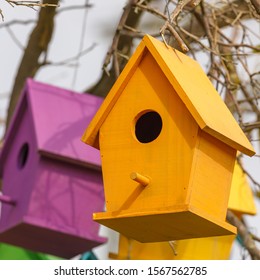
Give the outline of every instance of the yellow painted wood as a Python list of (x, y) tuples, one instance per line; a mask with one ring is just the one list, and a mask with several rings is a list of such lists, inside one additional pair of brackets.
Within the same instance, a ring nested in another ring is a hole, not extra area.
[(238, 163), (236, 162), (232, 179), (231, 189), (230, 196), (228, 204), (229, 209), (236, 213), (238, 215), (244, 214), (255, 215), (257, 212), (255, 203), (252, 191), (246, 177)]
[(120, 96), (125, 87), (135, 71), (143, 57), (146, 52), (144, 42), (141, 42), (137, 49), (136, 49), (134, 57), (128, 61), (127, 66), (123, 70), (112, 88), (110, 93), (106, 97), (102, 103), (100, 108), (88, 126), (82, 137), (82, 141), (89, 145), (99, 149), (99, 130), (108, 115)]
[(177, 205), (179, 206), (168, 207), (163, 209), (157, 208), (147, 211), (142, 210), (136, 211), (125, 210), (109, 212), (93, 213), (93, 219), (103, 225), (113, 229), (128, 237), (143, 243), (152, 242), (160, 242), (172, 240), (178, 240), (204, 237), (228, 235), (232, 235), (236, 234), (236, 228), (228, 223), (216, 219), (204, 212), (198, 209), (184, 205)]
[[(174, 241), (172, 246), (169, 242), (142, 243), (128, 238), (123, 235), (120, 235), (118, 248), (118, 252), (109, 253), (109, 258), (114, 259), (150, 260), (225, 260), (229, 259), (231, 250), (235, 237), (235, 235), (203, 238), (182, 240)], [(230, 196), (228, 204), (228, 208), (234, 212), (239, 216), (242, 214), (256, 215), (256, 208), (251, 188), (248, 183), (246, 177), (238, 163), (236, 161), (232, 180)]]
[(139, 183), (140, 184), (145, 187), (146, 186), (150, 183), (150, 179), (147, 177), (140, 174), (136, 172), (132, 172), (130, 175), (130, 178), (135, 181)]
[(192, 171), (190, 178), (190, 204), (197, 208), (202, 209), (220, 220), (225, 220), (230, 192), (232, 176), (236, 157), (236, 151), (227, 145), (203, 131), (200, 131), (194, 156)]
[(199, 64), (189, 57), (182, 53), (170, 48), (166, 48), (164, 44), (150, 36), (146, 36), (144, 40), (150, 52), (151, 52), (180, 97), (188, 108), (191, 113), (198, 122), (201, 128), (210, 134), (238, 150), (251, 156), (255, 154), (254, 149), (219, 95)]
[[(186, 204), (187, 193), (194, 149), (195, 149), (198, 126), (182, 102), (177, 95), (172, 94), (172, 88), (159, 68), (152, 56), (146, 56), (142, 61), (115, 105), (100, 130), (100, 141), (102, 165), (107, 211), (113, 211), (131, 209), (137, 210), (171, 206), (177, 204)], [(151, 110), (158, 112), (163, 121), (161, 134), (153, 141), (145, 144), (138, 142), (135, 136), (135, 124), (140, 112), (145, 112)], [(128, 177), (134, 170), (150, 178), (151, 182), (145, 189)], [(125, 104), (132, 104), (126, 107)]]
[(175, 241), (170, 243), (170, 242), (142, 243), (128, 238), (122, 235), (120, 235), (118, 250), (118, 252), (109, 252), (109, 259), (132, 260), (225, 260), (229, 259), (232, 245), (235, 238), (235, 236), (229, 236), (213, 237), (203, 238), (184, 240)]
[(101, 156), (106, 206), (106, 212), (93, 214), (94, 220), (140, 242), (153, 242), (225, 235), (233, 235), (237, 230), (225, 221), (236, 154), (238, 149), (250, 155), (254, 153), (253, 148), (198, 64), (189, 57), (171, 49), (153, 38), (146, 36), (107, 97), (82, 138), (84, 142), (100, 149)]
[(85, 143), (98, 147), (98, 133), (103, 123), (106, 119), (112, 108), (116, 103), (119, 97), (122, 93), (126, 85), (131, 78), (139, 64), (148, 52), (151, 54), (162, 71), (190, 112), (200, 127), (200, 128), (234, 148), (242, 152), (251, 156), (255, 154), (254, 149), (230, 112), (198, 63), (189, 57), (177, 51), (165, 46), (164, 44), (148, 35), (146, 35), (143, 39), (139, 46), (105, 100), (97, 114), (89, 126), (82, 138)]

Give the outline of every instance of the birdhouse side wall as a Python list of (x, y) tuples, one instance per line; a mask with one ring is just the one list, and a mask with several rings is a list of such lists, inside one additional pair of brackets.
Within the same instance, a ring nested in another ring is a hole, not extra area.
[(197, 141), (197, 146), (194, 154), (194, 158), (191, 177), (190, 180), (190, 188), (191, 192), (190, 197), (190, 206), (199, 209), (220, 220), (225, 220), (228, 206), (229, 194), (230, 196), (231, 183), (236, 156), (236, 150), (208, 134), (202, 131), (200, 131)]
[(37, 171), (37, 176), (34, 188), (31, 196), (30, 205), (27, 216), (31, 223), (45, 228), (54, 230), (95, 240), (98, 237), (99, 225), (92, 220), (92, 213), (98, 211), (102, 211), (104, 207), (104, 200), (102, 178), (101, 172), (80, 166), (74, 165), (58, 160), (50, 159), (42, 156)]
[(4, 166), (2, 179), (3, 183), (3, 188), (2, 190), (3, 194), (8, 196), (17, 203), (13, 205), (3, 203), (2, 206), (0, 224), (1, 231), (11, 227), (16, 224), (20, 223), (23, 217), (26, 213), (28, 209), (30, 197), (35, 180), (35, 172), (39, 161), (39, 157), (37, 153), (35, 133), (34, 133), (32, 120), (25, 96), (19, 108), (19, 116), (15, 121), (13, 126), (10, 128), (13, 130), (9, 132), (10, 137), (5, 140), (5, 144), (3, 148), (6, 155), (2, 164)]
[[(155, 209), (159, 207), (168, 207), (187, 204), (187, 198), (189, 179), (198, 130), (197, 124), (168, 81), (152, 56), (147, 53), (124, 89), (116, 103), (100, 128), (99, 137), (105, 193), (107, 211), (129, 210), (135, 209), (139, 211), (145, 209)], [(149, 184), (145, 187), (130, 178), (132, 172), (140, 173), (149, 179)], [(150, 117), (149, 113), (154, 116), (160, 116), (162, 124), (157, 137), (152, 140), (146, 139), (147, 134), (157, 129), (159, 125), (156, 120)], [(143, 116), (147, 118), (147, 122), (139, 131), (138, 124)], [(141, 135), (144, 139), (138, 139), (137, 132)]]

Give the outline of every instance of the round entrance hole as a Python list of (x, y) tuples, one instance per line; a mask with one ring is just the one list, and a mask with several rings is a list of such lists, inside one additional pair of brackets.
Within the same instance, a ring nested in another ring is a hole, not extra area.
[(156, 139), (159, 135), (161, 131), (162, 127), (162, 120), (160, 116), (157, 112), (153, 111), (147, 111), (138, 118), (135, 125), (135, 134), (138, 141), (142, 143), (147, 143), (151, 142)]
[(21, 169), (25, 166), (28, 159), (29, 151), (29, 147), (28, 143), (25, 143), (20, 149), (18, 157), (18, 167)]

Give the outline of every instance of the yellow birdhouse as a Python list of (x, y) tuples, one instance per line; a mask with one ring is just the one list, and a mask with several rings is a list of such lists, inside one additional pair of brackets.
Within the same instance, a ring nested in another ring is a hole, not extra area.
[(229, 200), (228, 207), (231, 210), (240, 218), (243, 214), (254, 215), (258, 212), (257, 211), (256, 206), (254, 200), (253, 193), (247, 180), (246, 176), (238, 163), (236, 162), (235, 164), (233, 176), (231, 186), (230, 196)]
[(120, 234), (118, 249), (118, 253), (109, 253), (109, 259), (124, 260), (128, 259), (135, 260), (225, 260), (229, 259), (232, 245), (235, 238), (235, 235), (213, 237), (190, 239), (174, 241), (165, 242), (143, 243), (130, 239)]
[(83, 142), (99, 149), (101, 154), (106, 208), (106, 212), (92, 214), (94, 220), (131, 238), (143, 242), (153, 242), (234, 234), (237, 230), (225, 221), (232, 176), (237, 150), (251, 156), (255, 153), (253, 148), (215, 89), (198, 63), (189, 57), (167, 46), (158, 40), (146, 34), (93, 119), (82, 138)]

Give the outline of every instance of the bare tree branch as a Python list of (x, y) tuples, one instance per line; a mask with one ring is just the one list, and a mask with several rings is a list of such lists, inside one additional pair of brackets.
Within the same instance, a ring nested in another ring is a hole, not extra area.
[[(110, 48), (105, 59), (103, 69), (104, 70), (100, 79), (95, 85), (85, 91), (100, 96), (106, 96), (109, 90), (112, 86), (117, 78), (117, 75), (121, 72), (125, 65), (127, 61), (125, 57), (129, 55), (132, 49), (133, 36), (128, 36), (120, 31), (124, 30), (124, 26), (134, 28), (137, 26), (142, 15), (142, 12), (136, 12), (134, 7), (138, 2), (138, 0), (128, 0), (128, 2), (124, 9), (123, 13), (121, 17), (117, 28)], [(112, 57), (113, 58), (112, 65), (109, 71), (108, 67)], [(145, 1), (149, 4), (150, 0)]]
[(28, 43), (23, 55), (19, 68), (17, 72), (12, 91), (8, 111), (7, 118), (6, 127), (8, 127), (10, 120), (21, 92), (24, 85), (25, 80), (29, 77), (34, 77), (39, 67), (39, 58), (42, 53), (46, 53), (48, 49), (49, 43), (52, 37), (54, 25), (54, 19), (56, 11), (56, 7), (59, 1), (60, 0), (44, 0), (43, 5), (47, 3), (54, 6), (52, 7), (41, 8), (39, 15), (38, 21), (35, 27), (31, 33)]
[(58, 6), (58, 2), (57, 4), (47, 3), (43, 3), (40, 1), (26, 1), (4, 0), (12, 6), (19, 6), (36, 7), (54, 7)]
[(249, 0), (254, 8), (258, 15), (260, 15), (260, 0)]
[(228, 209), (227, 215), (227, 219), (230, 223), (236, 227), (237, 227), (238, 233), (242, 239), (244, 245), (248, 251), (250, 255), (253, 260), (260, 260), (260, 251), (257, 247), (254, 241), (254, 239), (252, 235), (248, 230), (247, 228), (239, 218), (229, 210)]

